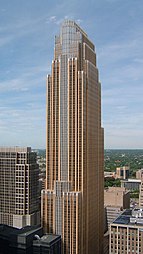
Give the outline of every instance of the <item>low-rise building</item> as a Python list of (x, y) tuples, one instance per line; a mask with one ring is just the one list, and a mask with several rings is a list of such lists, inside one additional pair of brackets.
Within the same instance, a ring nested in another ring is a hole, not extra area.
[(110, 171), (112, 172), (104, 171), (104, 178), (115, 178), (116, 174), (115, 176), (115, 172)]
[(131, 169), (127, 166), (122, 166), (124, 167), (117, 167), (116, 170), (116, 178), (123, 179), (128, 179), (129, 175), (129, 170)]
[(121, 207), (124, 209), (129, 208), (130, 206), (130, 192), (124, 188), (122, 187), (108, 187), (108, 188), (104, 190), (104, 206), (108, 206)]
[(136, 179), (140, 179), (140, 181), (143, 177), (143, 169), (140, 169), (136, 171)]
[(110, 226), (110, 241), (109, 246), (110, 244), (109, 253), (111, 254), (115, 254), (119, 253), (123, 254), (128, 253), (133, 253), (142, 254), (143, 252), (143, 210), (138, 208), (133, 210), (129, 209), (126, 210), (117, 218), (114, 221)]
[(140, 190), (141, 180), (139, 179), (128, 179), (124, 180), (121, 180), (121, 187), (126, 188), (128, 190), (132, 191), (136, 190)]
[(130, 192), (124, 188), (118, 187), (110, 187), (104, 190), (104, 195), (105, 219), (104, 227), (104, 231), (105, 233), (107, 229), (109, 229), (110, 224), (120, 215), (124, 209), (130, 208)]

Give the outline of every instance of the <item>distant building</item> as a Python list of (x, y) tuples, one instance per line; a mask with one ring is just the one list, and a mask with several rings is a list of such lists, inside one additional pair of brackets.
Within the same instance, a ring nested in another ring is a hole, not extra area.
[(36, 153), (32, 152), (30, 147), (24, 148), (15, 147), (13, 148), (6, 148), (0, 147), (0, 223), (9, 225), (15, 227), (21, 228), (27, 225), (40, 225), (40, 218), (39, 195), (39, 183), (38, 179), (39, 175), (39, 170), (38, 165), (36, 162)]
[(110, 224), (120, 215), (124, 209), (130, 208), (130, 192), (124, 188), (118, 187), (109, 187), (109, 188), (104, 190), (104, 194), (105, 218), (104, 228), (104, 232), (108, 229), (109, 229)]
[(134, 209), (133, 211), (128, 209), (123, 212), (110, 226), (110, 248), (109, 253), (111, 254), (124, 253), (122, 254), (129, 253), (133, 253), (142, 254), (143, 252), (143, 213), (142, 209)]
[(140, 181), (143, 177), (143, 169), (138, 169), (140, 170), (136, 171), (136, 179), (140, 179)]
[(140, 189), (141, 181), (140, 179), (127, 179), (125, 180), (121, 180), (121, 187), (123, 187), (127, 189), (132, 191), (137, 190), (139, 190)]
[(116, 178), (123, 179), (127, 179), (129, 176), (129, 172), (130, 168), (127, 166), (123, 166), (125, 167), (117, 167), (116, 170)]
[(124, 188), (118, 187), (110, 187), (104, 190), (104, 206), (108, 206), (121, 207), (124, 209), (129, 208), (130, 206), (130, 192)]
[(139, 207), (143, 208), (143, 179), (142, 179), (140, 187), (139, 200)]
[(104, 178), (115, 178), (116, 174), (115, 176), (115, 172), (112, 172), (104, 171)]

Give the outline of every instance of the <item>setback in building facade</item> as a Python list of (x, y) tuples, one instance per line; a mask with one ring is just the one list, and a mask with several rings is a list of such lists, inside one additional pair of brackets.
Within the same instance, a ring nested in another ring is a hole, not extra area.
[(96, 61), (96, 56), (94, 44), (90, 41), (86, 33), (73, 21), (65, 20), (61, 27), (60, 35), (55, 37), (55, 42), (54, 59), (52, 62), (52, 73), (47, 78), (47, 138), (46, 155), (47, 159), (46, 172), (46, 189), (42, 191), (42, 222), (45, 232), (57, 234), (62, 236), (62, 254), (72, 254), (103, 253), (104, 204), (104, 197), (103, 180), (104, 182), (103, 167), (104, 151), (103, 144), (103, 130), (101, 127), (101, 88)]

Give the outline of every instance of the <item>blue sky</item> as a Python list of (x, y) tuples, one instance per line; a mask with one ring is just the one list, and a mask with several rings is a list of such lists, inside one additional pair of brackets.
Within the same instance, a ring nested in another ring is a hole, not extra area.
[(66, 18), (75, 20), (87, 33), (96, 46), (97, 61), (102, 87), (102, 124), (105, 129), (105, 148), (143, 148), (143, 20), (142, 16), (143, 10), (143, 0), (74, 0), (70, 1), (66, 0), (48, 0), (31, 0), (27, 1), (23, 0), (1, 0), (0, 11), (0, 146), (31, 146), (34, 148), (45, 148), (45, 134), (46, 82), (46, 77), (51, 69), (51, 62), (53, 58), (54, 38), (55, 34), (58, 34), (62, 20)]

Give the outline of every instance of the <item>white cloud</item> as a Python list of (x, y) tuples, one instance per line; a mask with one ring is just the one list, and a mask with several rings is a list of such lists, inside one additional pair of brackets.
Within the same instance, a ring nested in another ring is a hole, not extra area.
[[(1, 144), (11, 143), (16, 145), (30, 143), (30, 145), (45, 143), (45, 106), (46, 74), (50, 72), (51, 60), (53, 56), (54, 40), (54, 35), (59, 33), (59, 24), (65, 19), (72, 19), (79, 23), (83, 22), (83, 28), (88, 28), (86, 32), (91, 36), (93, 41), (99, 42), (97, 51), (99, 72), (101, 74), (103, 111), (105, 132), (105, 139), (108, 146), (116, 147), (122, 144), (125, 146), (129, 141), (132, 146), (135, 141), (133, 137), (135, 128), (138, 130), (135, 135), (140, 145), (142, 138), (139, 141), (138, 133), (143, 137), (141, 127), (143, 125), (142, 118), (142, 96), (143, 92), (142, 83), (143, 56), (142, 49), (143, 40), (142, 29), (142, 19), (140, 19), (138, 9), (142, 13), (140, 5), (138, 8), (134, 1), (122, 1), (123, 5), (119, 5), (121, 0), (114, 0), (92, 1), (83, 5), (81, 0), (77, 4), (77, 0), (46, 3), (45, 6), (40, 4), (40, 8), (37, 11), (37, 0), (33, 6), (29, 1), (27, 10), (27, 1), (23, 5), (24, 9), (20, 12), (19, 4), (15, 6), (13, 12), (10, 9), (1, 15), (2, 20), (0, 28), (1, 35), (0, 44), (0, 49), (4, 57), (1, 61), (0, 78), (0, 140)], [(127, 132), (128, 140), (125, 137)], [(7, 136), (7, 141), (3, 139)], [(114, 5), (117, 1), (118, 5)], [(134, 20), (134, 24), (130, 22)], [(5, 4), (1, 9), (7, 5)], [(13, 18), (9, 18), (13, 15)]]

